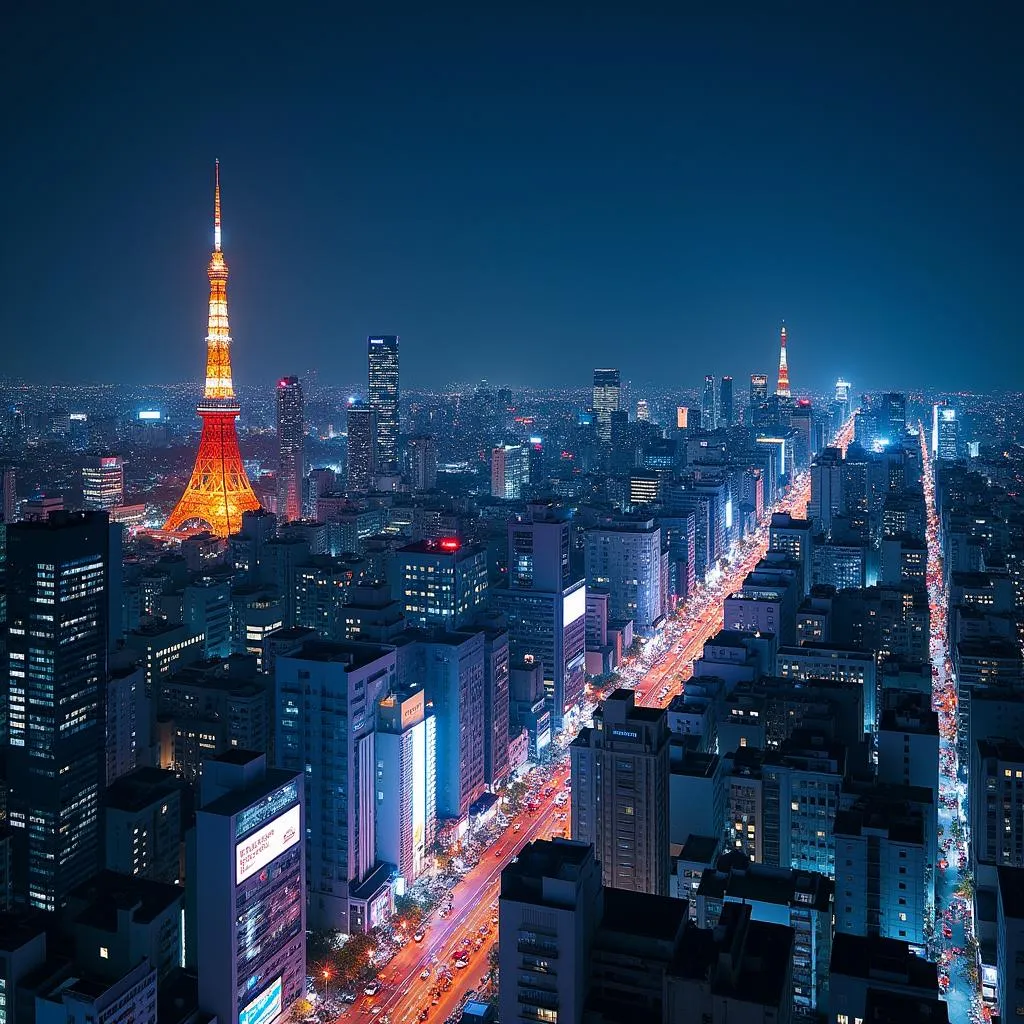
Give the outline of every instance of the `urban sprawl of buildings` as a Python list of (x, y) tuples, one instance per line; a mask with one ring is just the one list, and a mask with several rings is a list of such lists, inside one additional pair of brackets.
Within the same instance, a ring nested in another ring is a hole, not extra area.
[(460, 385), (438, 393), (401, 390), (399, 337), (369, 336), (366, 381), (341, 388), (287, 366), (272, 392), (234, 386), (218, 172), (206, 369), (197, 442), (192, 388), (44, 387), (1, 381), (0, 556), (4, 695), (0, 727), (0, 1021), (267, 1024), (278, 1020), (487, 1021), (569, 1024), (1010, 1020), (1024, 1011), (1024, 506), (1024, 421), (1018, 401), (904, 392), (857, 394), (849, 382), (808, 398), (790, 384), (788, 328), (765, 353), (778, 373), (704, 379), (700, 389), (632, 386), (615, 368), (595, 368), (591, 388), (548, 391)]

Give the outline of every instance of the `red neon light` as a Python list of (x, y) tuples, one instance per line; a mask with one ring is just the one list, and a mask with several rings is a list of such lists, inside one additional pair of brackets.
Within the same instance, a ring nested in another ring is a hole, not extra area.
[(439, 540), (439, 545), (442, 550), (449, 551), (457, 551), (461, 546), (461, 542), (456, 538), (443, 538)]

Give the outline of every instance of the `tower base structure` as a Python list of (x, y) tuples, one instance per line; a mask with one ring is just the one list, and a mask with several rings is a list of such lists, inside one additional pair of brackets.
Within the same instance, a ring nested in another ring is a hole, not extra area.
[(233, 404), (226, 406), (199, 406), (198, 412), (204, 423), (195, 465), (189, 482), (164, 526), (165, 531), (174, 532), (190, 525), (203, 525), (218, 537), (225, 538), (241, 530), (243, 512), (260, 509), (260, 503), (249, 481), (241, 457), (235, 423), (240, 409)]

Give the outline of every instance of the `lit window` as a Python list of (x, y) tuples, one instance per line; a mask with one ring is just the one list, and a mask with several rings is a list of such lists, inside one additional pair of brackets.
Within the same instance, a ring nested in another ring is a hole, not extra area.
[(109, 959), (109, 951), (108, 947), (101, 946), (99, 949), (99, 954), (100, 958), (105, 959)]

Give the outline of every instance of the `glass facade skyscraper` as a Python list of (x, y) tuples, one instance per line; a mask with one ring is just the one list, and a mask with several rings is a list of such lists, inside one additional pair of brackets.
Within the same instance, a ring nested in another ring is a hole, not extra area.
[(399, 407), (399, 336), (370, 336), (368, 340), (368, 403), (375, 416), (376, 455), (380, 472), (394, 472), (398, 465)]
[(611, 440), (611, 415), (619, 410), (621, 386), (619, 369), (595, 369), (593, 379), (593, 409), (598, 437), (603, 443), (608, 444)]
[(49, 911), (59, 910), (71, 889), (92, 877), (102, 866), (100, 807), (105, 779), (105, 686), (107, 669), (110, 554), (110, 526), (103, 512), (70, 513), (59, 511), (44, 521), (21, 522), (8, 528), (8, 748), (7, 752), (8, 814), (13, 833), (13, 881), (16, 902)]
[(304, 407), (302, 386), (298, 377), (291, 376), (279, 379), (276, 391), (278, 449), (277, 489), (278, 499), (277, 513), (282, 522), (292, 522), (302, 518), (302, 484), (304, 473)]

